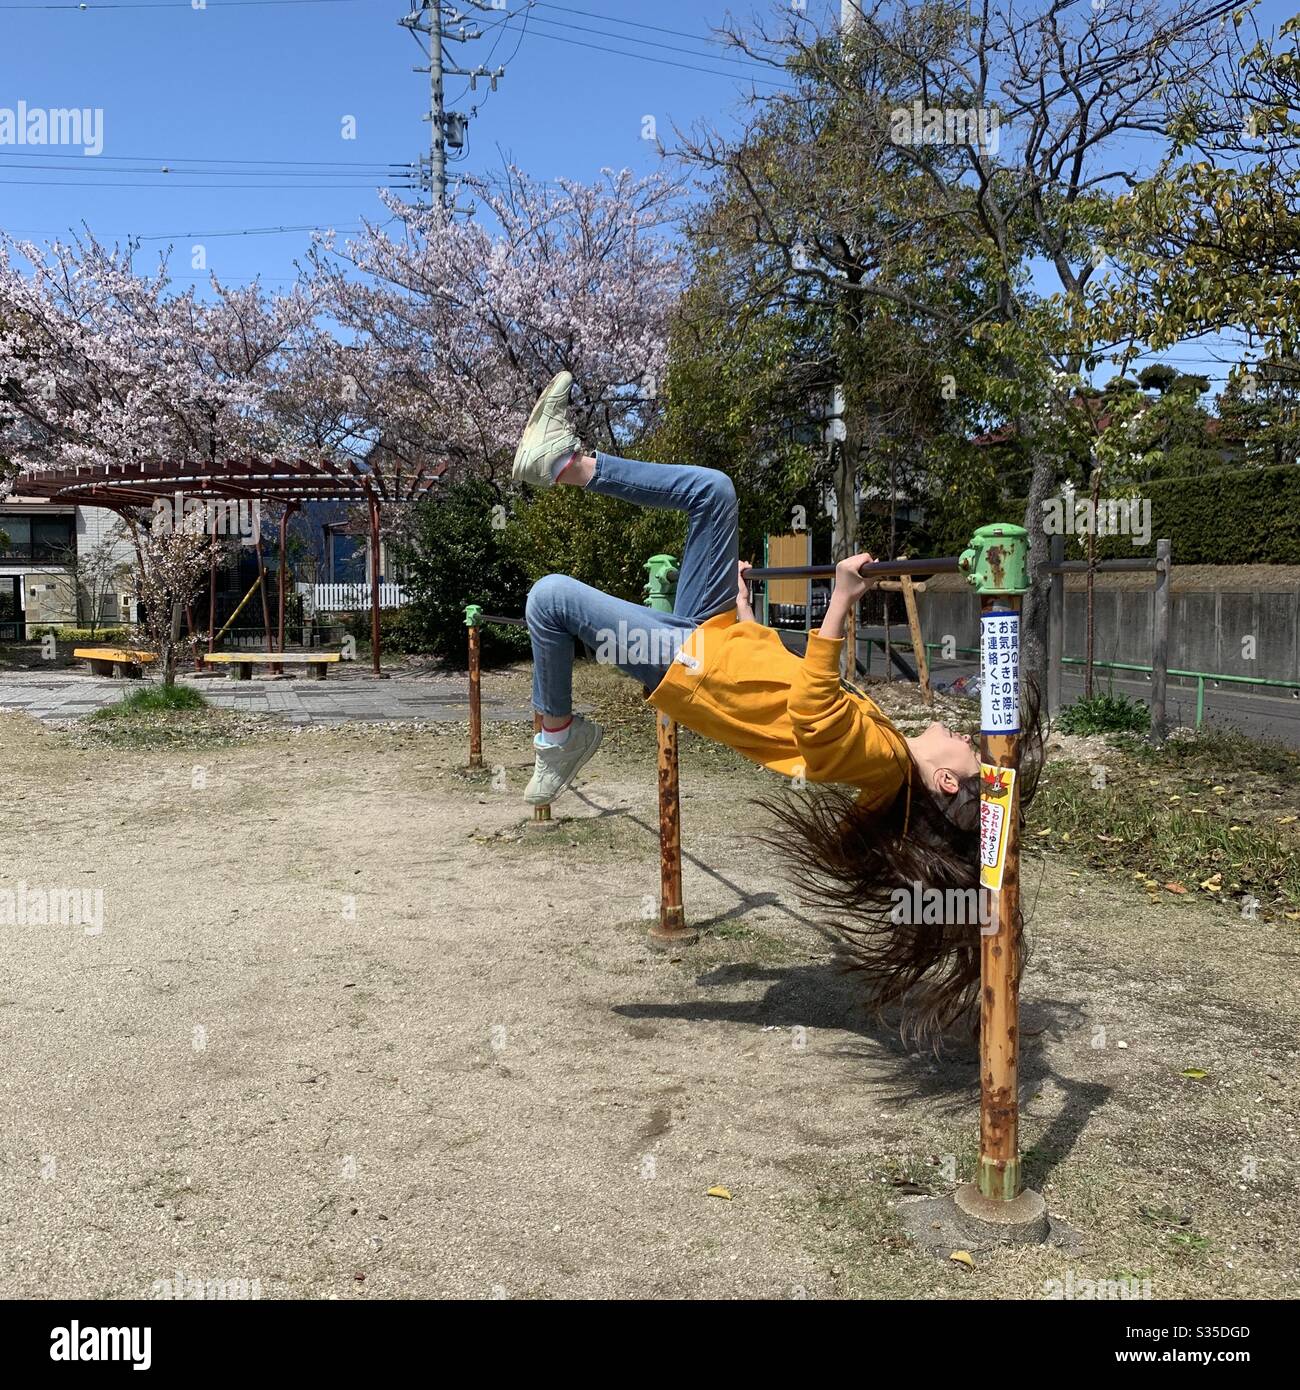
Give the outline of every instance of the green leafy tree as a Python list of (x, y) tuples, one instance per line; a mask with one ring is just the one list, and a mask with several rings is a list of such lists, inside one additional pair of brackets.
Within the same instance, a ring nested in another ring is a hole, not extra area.
[(1219, 436), (1223, 451), (1228, 452), (1245, 468), (1274, 467), (1295, 464), (1300, 457), (1300, 361), (1290, 360), (1246, 364), (1232, 374), (1219, 398)]
[(654, 553), (670, 553), (680, 557), (686, 529), (681, 513), (651, 510), (574, 488), (556, 487), (518, 502), (506, 527), (500, 534), (501, 553), (528, 584), (550, 573), (563, 573), (618, 597), (640, 603), (646, 578), (645, 563)]
[[(410, 597), (402, 617), (403, 641), (408, 650), (424, 650), (452, 663), (464, 664), (466, 651), (465, 606), (475, 602), (487, 611), (510, 617), (522, 615), (529, 585), (528, 576), (513, 559), (505, 542), (507, 516), (504, 500), (490, 481), (468, 478), (452, 483), (441, 496), (413, 508), (404, 532), (396, 541), (396, 554), (405, 575), (404, 585)], [(487, 664), (518, 658), (528, 651), (527, 635), (523, 630), (487, 627), (482, 634), (482, 660)]]

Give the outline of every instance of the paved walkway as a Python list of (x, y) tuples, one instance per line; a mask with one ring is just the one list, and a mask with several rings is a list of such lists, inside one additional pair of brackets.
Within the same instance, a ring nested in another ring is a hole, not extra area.
[[(225, 679), (184, 680), (198, 689), (216, 707), (278, 717), (295, 724), (336, 724), (354, 720), (372, 722), (414, 720), (457, 722), (468, 721), (468, 688), (465, 676), (376, 679), (351, 675), (340, 678), (233, 681)], [(0, 674), (0, 709), (21, 710), (45, 721), (77, 718), (116, 701), (140, 686), (142, 682), (102, 678), (74, 672), (19, 671)], [(483, 719), (505, 721), (531, 718), (531, 711), (484, 693)]]

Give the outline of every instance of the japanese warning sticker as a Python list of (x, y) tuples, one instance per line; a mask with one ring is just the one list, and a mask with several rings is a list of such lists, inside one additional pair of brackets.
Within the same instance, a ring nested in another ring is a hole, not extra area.
[(981, 614), (981, 731), (985, 734), (1008, 734), (1018, 732), (1020, 727), (1019, 688), (1019, 653), (1020, 619), (1018, 613), (1007, 611), (992, 611)]
[(981, 762), (980, 771), (981, 800), (980, 805), (980, 842), (981, 886), (993, 891), (1001, 891), (1016, 774), (1014, 769), (996, 767)]

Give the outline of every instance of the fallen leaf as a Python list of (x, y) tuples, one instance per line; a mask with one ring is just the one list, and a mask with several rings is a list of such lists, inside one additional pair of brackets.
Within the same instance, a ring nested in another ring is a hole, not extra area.
[(1168, 882), (1163, 885), (1168, 891), (1177, 894), (1184, 894), (1188, 891), (1186, 887), (1180, 883), (1174, 882)]
[(1199, 1068), (1192, 1067), (1183, 1070), (1180, 1074), (1184, 1077), (1198, 1080), (1207, 1078), (1208, 1073)]
[(1217, 795), (1221, 795), (1226, 793), (1226, 787), (1222, 785), (1217, 785), (1212, 788), (1212, 792)]
[(730, 1201), (733, 1196), (727, 1188), (720, 1186), (715, 1186), (708, 1189), (705, 1195)]
[(1299, 817), (1294, 814), (1283, 817), (1277, 819), (1277, 824), (1290, 824), (1295, 822)]
[(969, 1252), (965, 1250), (958, 1250), (952, 1252), (949, 1257), (950, 1261), (957, 1262), (971, 1268), (975, 1268), (975, 1263)]

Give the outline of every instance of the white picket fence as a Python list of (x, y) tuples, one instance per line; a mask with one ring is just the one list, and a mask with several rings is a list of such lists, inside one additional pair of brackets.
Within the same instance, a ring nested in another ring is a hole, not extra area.
[[(298, 587), (316, 613), (331, 613), (367, 609), (371, 606), (371, 584), (362, 582), (347, 583), (303, 584)], [(379, 589), (379, 601), (381, 609), (401, 607), (407, 600), (405, 590), (397, 583), (381, 582)]]

